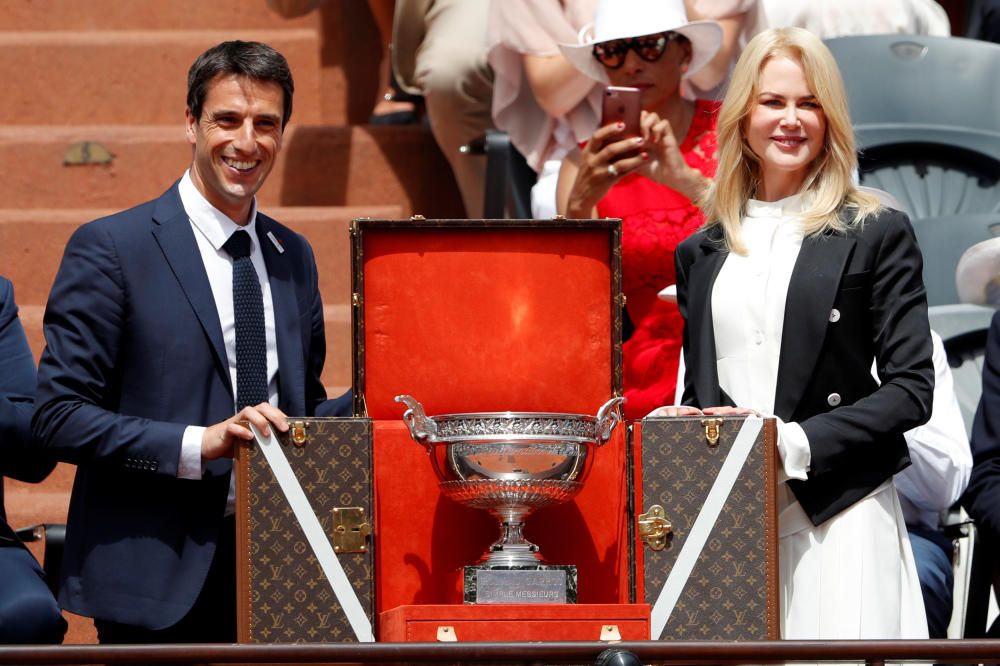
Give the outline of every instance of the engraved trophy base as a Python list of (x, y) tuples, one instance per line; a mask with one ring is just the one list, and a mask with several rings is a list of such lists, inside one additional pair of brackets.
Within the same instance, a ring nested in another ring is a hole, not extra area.
[(464, 602), (468, 604), (532, 604), (577, 603), (577, 567), (573, 565), (539, 564), (529, 565), (491, 565), (487, 564), (464, 567)]

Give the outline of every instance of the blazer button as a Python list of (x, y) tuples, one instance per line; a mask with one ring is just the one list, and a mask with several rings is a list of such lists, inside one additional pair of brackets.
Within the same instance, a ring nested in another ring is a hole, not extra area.
[(833, 323), (838, 322), (840, 319), (841, 315), (838, 309), (835, 308), (831, 310), (829, 317), (829, 321)]
[(829, 405), (835, 407), (841, 404), (841, 398), (840, 394), (836, 393), (832, 393), (827, 397), (827, 401)]

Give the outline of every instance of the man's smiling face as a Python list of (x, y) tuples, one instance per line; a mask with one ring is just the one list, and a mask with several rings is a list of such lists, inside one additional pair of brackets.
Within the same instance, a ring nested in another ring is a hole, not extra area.
[(200, 118), (195, 118), (189, 109), (186, 113), (188, 141), (194, 146), (194, 157), (191, 169), (191, 178), (197, 188), (211, 204), (239, 224), (246, 224), (253, 197), (265, 181), (281, 148), (282, 134), (283, 91), (280, 85), (272, 81), (259, 81), (232, 74), (220, 74), (209, 83)]

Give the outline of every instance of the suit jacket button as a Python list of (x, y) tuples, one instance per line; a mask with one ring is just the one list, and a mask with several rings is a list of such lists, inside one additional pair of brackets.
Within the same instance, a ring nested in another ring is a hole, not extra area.
[(840, 394), (836, 393), (832, 393), (828, 396), (827, 401), (829, 405), (835, 407), (841, 404), (841, 398)]
[(834, 323), (840, 320), (841, 315), (838, 309), (835, 308), (830, 311), (829, 320), (830, 322)]

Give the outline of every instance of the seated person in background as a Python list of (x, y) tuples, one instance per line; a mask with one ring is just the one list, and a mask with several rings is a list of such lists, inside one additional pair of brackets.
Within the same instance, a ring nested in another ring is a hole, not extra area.
[(942, 341), (932, 330), (935, 382), (931, 416), (927, 423), (905, 433), (912, 464), (894, 477), (915, 559), (927, 616), (930, 638), (947, 638), (947, 631), (952, 611), (953, 582), (952, 562), (954, 547), (952, 541), (939, 530), (939, 515), (958, 501), (968, 484), (972, 463), (972, 457), (963, 419), (953, 387), (953, 380)]
[[(494, 76), (487, 62), (487, 27), (489, 4), (486, 0), (395, 0), (393, 9), (391, 55), (394, 82), (406, 93), (423, 97), (430, 126), (436, 142), (450, 165), (462, 197), (467, 216), (474, 219), (482, 216), (485, 187), (485, 156), (463, 154), (460, 149), (492, 127), (490, 108)], [(287, 18), (299, 16), (320, 6), (325, 0), (267, 0), (272, 10)], [(385, 40), (387, 0), (369, 0), (369, 5)]]
[(532, 215), (536, 218), (552, 218), (556, 213), (556, 184), (562, 158), (593, 133), (599, 121), (602, 88), (595, 80), (582, 73), (559, 52), (558, 43), (574, 41), (580, 30), (593, 22), (596, 0), (492, 0), (489, 28), (489, 62), (495, 75), (492, 111), (495, 125), (509, 134), (512, 142), (539, 176), (531, 192)]
[(901, 34), (951, 36), (950, 24), (946, 11), (936, 0), (881, 0), (874, 2), (866, 0), (769, 0), (758, 0), (766, 27), (800, 27), (808, 30), (823, 39), (845, 36), (868, 34)]
[(18, 539), (6, 521), (3, 500), (3, 476), (27, 482), (38, 482), (44, 479), (54, 467), (55, 461), (40, 457), (39, 449), (31, 445), (30, 422), (36, 386), (36, 368), (24, 331), (18, 319), (12, 284), (5, 278), (0, 277), (0, 644), (60, 643), (68, 626), (46, 583), (42, 569), (31, 554)]
[[(995, 564), (1000, 550), (1000, 311), (993, 316), (988, 334), (982, 370), (982, 393), (973, 423), (971, 445), (974, 462), (969, 485), (961, 502), (975, 522), (978, 532)], [(963, 301), (1000, 307), (1000, 237), (978, 243), (966, 251), (959, 263), (956, 281)], [(994, 638), (1000, 637), (1000, 618), (988, 629), (987, 636)]]
[(717, 23), (687, 21), (682, 0), (601, 0), (597, 8), (593, 31), (582, 43), (559, 47), (574, 65), (597, 82), (641, 88), (641, 137), (626, 136), (622, 125), (612, 123), (598, 129), (582, 149), (572, 151), (564, 160), (559, 177), (557, 198), (560, 212), (570, 218), (622, 217), (623, 287), (634, 331), (622, 348), (627, 419), (641, 418), (654, 408), (673, 401), (681, 342), (682, 321), (675, 305), (656, 298), (660, 288), (675, 281), (673, 253), (678, 243), (699, 228), (705, 220), (694, 202), (705, 192), (715, 171), (717, 102), (685, 100), (680, 89), (682, 80), (704, 66), (717, 52), (723, 35)]
[(755, 35), (766, 27), (763, 13), (760, 8), (760, 0), (685, 0), (688, 17), (693, 20), (713, 20), (719, 23), (723, 31), (723, 42), (719, 51), (709, 64), (689, 78), (688, 82), (695, 96), (713, 99), (722, 99), (728, 84), (732, 68), (746, 43)]

